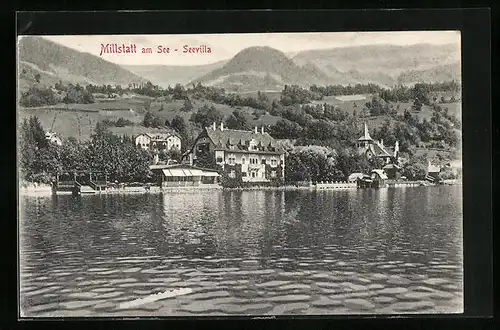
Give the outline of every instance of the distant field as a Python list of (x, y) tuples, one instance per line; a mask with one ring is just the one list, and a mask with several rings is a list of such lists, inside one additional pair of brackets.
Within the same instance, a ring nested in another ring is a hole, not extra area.
[[(180, 100), (161, 102), (161, 98), (155, 99), (150, 97), (138, 95), (129, 95), (128, 97), (108, 100), (95, 100), (98, 102), (91, 104), (60, 104), (52, 106), (33, 108), (19, 108), (18, 112), (20, 120), (31, 115), (38, 116), (46, 130), (52, 129), (65, 138), (72, 136), (79, 139), (88, 139), (98, 122), (105, 119), (116, 120), (120, 118), (125, 118), (135, 123), (139, 123), (143, 121), (146, 103), (151, 102), (150, 111), (164, 121), (168, 118), (170, 122), (175, 116), (179, 115), (187, 121), (191, 118), (192, 114), (204, 105), (214, 106), (226, 118), (236, 109), (244, 113), (250, 126), (274, 125), (280, 118), (269, 114), (261, 115), (257, 120), (253, 114), (255, 109), (247, 107), (231, 107), (227, 105), (218, 104), (205, 100), (192, 100), (194, 109), (189, 112), (180, 111), (185, 101)], [(372, 97), (369, 95), (357, 95), (355, 100), (330, 96), (321, 101), (312, 102), (318, 104), (326, 103), (334, 105), (351, 114), (356, 109), (360, 115), (365, 103)], [(448, 108), (450, 113), (456, 114), (460, 119), (461, 113), (461, 102), (440, 104), (442, 108)], [(371, 129), (380, 126), (389, 116), (379, 116), (364, 119), (369, 123)], [(421, 112), (415, 113), (421, 118), (431, 119), (433, 109), (425, 105)], [(406, 109), (411, 107), (411, 103), (395, 103), (398, 113), (403, 114)], [(280, 92), (270, 91), (265, 93), (279, 99)], [(163, 111), (159, 110), (163, 103)], [(366, 96), (365, 100), (359, 99)]]
[(97, 123), (105, 119), (116, 120), (122, 117), (137, 123), (142, 121), (143, 115), (135, 114), (137, 115), (125, 116), (121, 111), (113, 115), (106, 115), (98, 112), (72, 111), (30, 108), (32, 109), (20, 109), (18, 112), (19, 122), (30, 116), (37, 116), (45, 130), (49, 130), (51, 129), (61, 135), (63, 138), (74, 137), (80, 140), (84, 140), (89, 139)]
[(151, 104), (151, 112), (164, 120), (168, 119), (170, 122), (175, 116), (179, 115), (187, 121), (191, 118), (191, 115), (204, 105), (213, 106), (222, 113), (225, 119), (235, 110), (242, 111), (245, 115), (249, 124), (252, 125), (271, 125), (281, 118), (267, 114), (263, 115), (259, 119), (255, 120), (253, 114), (255, 109), (247, 107), (231, 107), (227, 105), (214, 103), (214, 102), (203, 100), (192, 100), (193, 110), (189, 112), (181, 111), (184, 101), (178, 100), (166, 103), (163, 103), (163, 110), (159, 111), (161, 104), (160, 102), (155, 102)]

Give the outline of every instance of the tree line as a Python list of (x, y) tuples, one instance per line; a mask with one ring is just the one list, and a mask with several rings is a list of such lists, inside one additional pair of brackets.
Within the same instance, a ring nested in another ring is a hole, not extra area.
[(54, 180), (57, 174), (80, 172), (86, 173), (93, 172), (107, 173), (108, 181), (131, 182), (145, 182), (151, 178), (149, 166), (153, 158), (152, 153), (139, 148), (131, 137), (114, 135), (107, 131), (106, 124), (98, 124), (90, 140), (81, 142), (71, 138), (67, 139), (61, 146), (51, 143), (45, 138), (45, 132), (37, 116), (33, 116), (22, 120), (19, 131), (19, 152), (20, 174), (22, 179), (31, 182), (49, 183)]

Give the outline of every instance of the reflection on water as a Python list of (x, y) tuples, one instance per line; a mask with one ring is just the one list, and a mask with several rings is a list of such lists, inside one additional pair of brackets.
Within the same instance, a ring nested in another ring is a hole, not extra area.
[[(21, 303), (24, 316), (206, 315), (247, 314), (445, 313), (463, 311), (462, 284), (462, 188), (443, 186), (370, 190), (330, 191), (245, 191), (187, 192), (171, 194), (90, 196), (22, 197), (20, 226), (21, 260)], [(178, 288), (190, 288), (189, 294), (163, 299), (126, 309), (118, 308), (123, 303)]]

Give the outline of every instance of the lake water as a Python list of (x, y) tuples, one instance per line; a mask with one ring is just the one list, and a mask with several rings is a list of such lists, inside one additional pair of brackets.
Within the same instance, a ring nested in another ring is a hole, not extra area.
[[(329, 191), (215, 191), (135, 195), (20, 197), (20, 288), (22, 316), (138, 316), (331, 314), (463, 313), (462, 276), (462, 186), (437, 186), (432, 187), (399, 188)], [(189, 294), (126, 307), (125, 303), (178, 288), (189, 288)]]

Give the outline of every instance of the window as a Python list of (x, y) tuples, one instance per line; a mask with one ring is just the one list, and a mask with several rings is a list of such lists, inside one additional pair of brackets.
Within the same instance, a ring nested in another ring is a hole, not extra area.
[(275, 178), (276, 176), (276, 171), (271, 171), (270, 176), (271, 174), (271, 178)]
[(245, 164), (245, 159), (246, 158), (242, 157), (241, 162), (243, 164)]
[(242, 172), (242, 177), (247, 177), (247, 172)]
[(264, 158), (261, 159), (261, 164), (264, 165), (266, 164), (266, 159)]
[(255, 178), (256, 177), (256, 173), (254, 172), (250, 172), (252, 173), (252, 177)]
[(216, 161), (218, 162), (216, 163), (222, 163), (223, 162), (223, 158), (221, 157), (217, 157)]
[(229, 177), (231, 178), (235, 178), (236, 176), (236, 174), (234, 170), (233, 170), (229, 173)]

